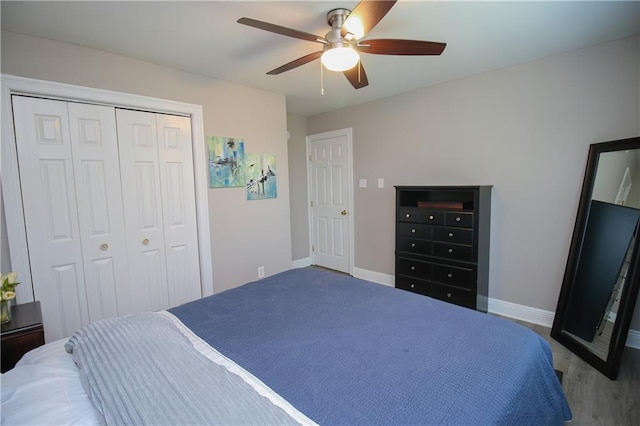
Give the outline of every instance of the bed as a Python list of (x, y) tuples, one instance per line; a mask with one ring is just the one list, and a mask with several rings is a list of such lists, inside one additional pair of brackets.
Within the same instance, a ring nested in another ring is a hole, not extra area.
[(294, 269), (165, 311), (139, 314), (96, 322), (78, 331), (71, 339), (50, 343), (25, 355), (14, 369), (2, 375), (2, 422), (8, 424), (315, 424), (561, 424), (571, 419), (571, 412), (554, 371), (549, 343), (532, 331), (515, 323), (409, 292), (318, 269)]

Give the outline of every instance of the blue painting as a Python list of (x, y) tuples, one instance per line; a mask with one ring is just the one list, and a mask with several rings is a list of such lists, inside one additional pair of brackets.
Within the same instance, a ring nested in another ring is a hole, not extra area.
[(241, 138), (232, 138), (216, 136), (207, 136), (208, 158), (209, 182), (209, 188), (242, 187), (246, 183), (245, 178), (245, 160), (244, 143)]
[(246, 174), (247, 200), (253, 200), (277, 198), (277, 179), (275, 155), (271, 154), (259, 154), (247, 153), (245, 158)]

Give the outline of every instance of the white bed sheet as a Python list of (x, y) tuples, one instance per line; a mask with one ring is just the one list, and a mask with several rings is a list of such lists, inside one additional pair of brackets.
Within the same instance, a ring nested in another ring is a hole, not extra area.
[(0, 379), (1, 397), (1, 407), (0, 416), (2, 424), (13, 425), (18, 424), (41, 425), (100, 425), (100, 416), (81, 385), (79, 370), (69, 354), (65, 352), (64, 345), (68, 339), (65, 338), (45, 345), (28, 352), (17, 364), (15, 368), (1, 375)]

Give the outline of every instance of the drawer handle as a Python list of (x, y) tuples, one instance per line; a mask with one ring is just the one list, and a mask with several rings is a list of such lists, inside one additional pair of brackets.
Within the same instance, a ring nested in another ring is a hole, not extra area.
[(416, 229), (411, 229), (411, 233), (416, 233)]
[(415, 266), (411, 266), (410, 268), (412, 271), (416, 269), (416, 267)]
[(456, 217), (455, 220), (456, 222), (460, 222), (461, 221), (461, 217)]
[(100, 246), (100, 248), (103, 252), (104, 251), (108, 250), (108, 244), (104, 243)]
[(451, 293), (447, 293), (447, 298), (451, 298), (452, 294)]
[(451, 248), (449, 248), (448, 251), (448, 253), (451, 253), (449, 254), (453, 253), (453, 249)]
[(411, 214), (410, 213), (406, 213), (406, 218), (410, 218), (411, 216)]
[(410, 286), (411, 288), (415, 288), (415, 284), (411, 284)]
[(416, 244), (415, 243), (411, 243), (411, 247), (414, 248), (416, 247)]
[(451, 232), (447, 235), (450, 237), (454, 237), (454, 233)]
[(429, 217), (429, 220), (433, 220), (434, 218), (433, 214), (432, 216), (431, 214)]
[(149, 243), (149, 239), (147, 239), (145, 238), (142, 242), (143, 245), (148, 245)]
[(452, 273), (448, 273), (447, 276), (448, 278), (452, 278), (453, 277)]

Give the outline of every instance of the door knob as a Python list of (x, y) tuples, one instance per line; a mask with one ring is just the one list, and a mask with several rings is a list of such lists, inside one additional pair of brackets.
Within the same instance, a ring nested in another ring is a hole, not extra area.
[(348, 213), (348, 211), (346, 210), (342, 210), (341, 213), (341, 215), (346, 216)]
[(104, 243), (100, 246), (100, 248), (102, 251), (106, 251), (108, 248), (108, 244)]

